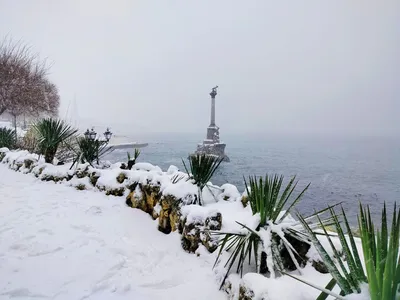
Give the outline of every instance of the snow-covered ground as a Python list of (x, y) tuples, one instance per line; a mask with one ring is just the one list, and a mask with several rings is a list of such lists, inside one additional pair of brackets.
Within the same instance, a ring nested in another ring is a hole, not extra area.
[[(87, 177), (77, 176), (88, 166), (82, 165), (70, 171), (70, 165), (57, 166), (43, 163), (43, 157), (37, 162), (38, 156), (25, 151), (10, 151), (1, 147), (0, 152), (6, 153), (0, 168), (0, 299), (26, 299), (38, 298), (61, 299), (127, 299), (148, 300), (161, 298), (168, 299), (205, 299), (210, 300), (227, 299), (227, 293), (217, 291), (226, 271), (224, 265), (230, 254), (225, 251), (213, 272), (213, 267), (218, 251), (211, 253), (201, 243), (196, 252), (198, 256), (184, 252), (181, 246), (180, 236), (177, 232), (166, 235), (157, 230), (158, 220), (154, 222), (148, 214), (139, 209), (131, 209), (125, 203), (125, 197), (104, 196), (105, 190), (117, 189), (133, 182), (152, 183), (159, 185), (163, 196), (173, 195), (176, 199), (190, 200), (190, 196), (197, 192), (196, 186), (189, 181), (182, 180), (172, 184), (175, 175), (186, 175), (173, 166), (165, 172), (149, 163), (136, 163), (131, 171), (121, 170), (119, 164), (110, 165), (107, 169), (88, 169), (89, 174), (96, 173), (99, 177), (94, 187)], [(218, 187), (211, 184), (203, 192), (204, 206), (186, 204), (181, 209), (182, 216), (189, 224), (206, 222), (206, 218), (221, 213), (222, 217), (221, 232), (239, 232), (243, 230), (237, 221), (251, 228), (256, 228), (260, 216), (252, 214), (250, 206), (243, 208), (242, 195), (235, 186), (228, 184)], [(315, 300), (319, 291), (288, 276), (269, 278), (253, 273), (257, 270), (253, 264), (244, 268), (244, 275), (242, 279), (236, 274), (229, 275), (225, 288), (229, 293), (229, 300), (237, 300), (244, 287), (253, 300)], [(323, 288), (332, 278), (330, 274), (322, 274), (315, 270), (310, 261), (300, 273), (292, 273)], [(369, 300), (367, 285), (363, 285), (361, 294), (345, 297), (350, 300)], [(312, 246), (306, 255), (313, 261), (321, 258)], [(333, 258), (333, 252), (326, 238), (320, 237), (321, 242)], [(83, 183), (88, 190), (78, 192), (74, 187)], [(122, 171), (125, 178), (124, 185), (116, 181)], [(332, 237), (333, 242), (340, 251), (340, 240)], [(358, 250), (362, 253), (360, 240), (356, 239)], [(136, 189), (134, 195), (139, 196), (142, 192)], [(30, 167), (26, 164), (30, 161), (35, 163)], [(333, 291), (339, 293), (337, 285)]]
[(141, 300), (164, 299), (204, 299), (211, 300), (226, 299), (225, 293), (219, 291), (212, 268), (211, 262), (186, 253), (182, 250), (178, 233), (166, 235), (157, 231), (157, 221), (153, 221), (150, 216), (139, 210), (126, 208), (123, 198), (107, 196), (100, 192), (90, 191), (78, 191), (68, 186), (41, 181), (37, 178), (9, 170), (6, 165), (0, 165), (0, 299), (69, 299), (128, 299)]

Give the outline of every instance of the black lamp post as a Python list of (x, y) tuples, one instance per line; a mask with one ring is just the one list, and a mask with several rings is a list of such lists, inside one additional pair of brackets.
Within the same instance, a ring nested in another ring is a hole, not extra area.
[(94, 129), (93, 127), (89, 133), (89, 136), (90, 140), (94, 141), (96, 139), (97, 135), (97, 134), (94, 130)]
[(108, 129), (104, 132), (104, 136), (107, 142), (111, 139), (112, 133), (108, 127), (106, 128)]
[(98, 165), (99, 163), (99, 150), (102, 145), (109, 142), (110, 138), (111, 140), (112, 133), (108, 127), (107, 126), (107, 130), (103, 133), (106, 141), (98, 139), (98, 136), (96, 132), (93, 127), (91, 130), (87, 129), (84, 134), (84, 135), (87, 140), (92, 142), (95, 143), (96, 148), (95, 148), (97, 153), (95, 154), (96, 156), (95, 158), (97, 162)]
[(88, 139), (90, 138), (90, 133), (89, 129), (87, 129), (84, 134), (85, 138)]

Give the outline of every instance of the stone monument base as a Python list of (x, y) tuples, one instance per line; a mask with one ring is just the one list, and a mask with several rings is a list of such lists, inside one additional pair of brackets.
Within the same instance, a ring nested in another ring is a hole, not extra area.
[(224, 162), (230, 162), (230, 161), (229, 157), (225, 154), (225, 150), (226, 144), (222, 143), (213, 143), (212, 141), (208, 140), (204, 140), (203, 144), (198, 144), (197, 149), (194, 154), (202, 154), (204, 153), (208, 155), (212, 155), (220, 157), (222, 157)]

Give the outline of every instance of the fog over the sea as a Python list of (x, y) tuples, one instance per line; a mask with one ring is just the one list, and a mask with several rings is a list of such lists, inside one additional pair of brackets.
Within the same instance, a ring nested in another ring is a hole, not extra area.
[[(218, 85), (217, 108), (217, 123), (221, 128), (221, 134), (256, 132), (262, 133), (378, 135), (397, 135), (400, 131), (400, 1), (317, 1), (161, 0), (83, 0), (56, 1), (52, 0), (0, 0), (0, 36), (10, 35), (17, 40), (21, 39), (53, 63), (50, 79), (59, 86), (62, 101), (60, 116), (75, 112), (82, 124), (108, 125), (133, 134), (151, 132), (204, 132), (209, 122), (210, 99), (208, 94), (213, 86)], [(71, 107), (75, 96), (77, 111)]]

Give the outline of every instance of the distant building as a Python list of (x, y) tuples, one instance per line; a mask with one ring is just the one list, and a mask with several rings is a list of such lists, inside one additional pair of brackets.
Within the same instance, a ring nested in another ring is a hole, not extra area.
[(195, 154), (200, 153), (204, 153), (221, 157), (223, 157), (224, 161), (228, 162), (230, 161), (229, 157), (225, 154), (225, 150), (226, 144), (220, 142), (219, 128), (216, 124), (215, 119), (215, 98), (217, 94), (217, 90), (218, 86), (212, 88), (212, 90), (210, 94), (211, 98), (211, 120), (210, 124), (207, 129), (207, 137), (203, 141), (203, 143), (198, 144)]

